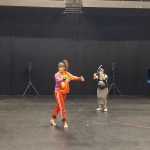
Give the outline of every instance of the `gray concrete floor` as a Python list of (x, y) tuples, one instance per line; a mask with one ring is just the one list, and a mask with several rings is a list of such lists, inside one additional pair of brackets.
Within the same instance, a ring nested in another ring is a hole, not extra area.
[(60, 115), (56, 121), (57, 125), (56, 127), (51, 126), (49, 122), (50, 117), (52, 112), (55, 105), (55, 99), (51, 96), (27, 96), (24, 98), (20, 96), (0, 96), (0, 150), (69, 150), (150, 150), (150, 97), (142, 96), (122, 96), (124, 97), (116, 96), (108, 96), (108, 112), (96, 111), (97, 105), (95, 96), (68, 96), (66, 101), (67, 117), (69, 128), (64, 130), (61, 120)]

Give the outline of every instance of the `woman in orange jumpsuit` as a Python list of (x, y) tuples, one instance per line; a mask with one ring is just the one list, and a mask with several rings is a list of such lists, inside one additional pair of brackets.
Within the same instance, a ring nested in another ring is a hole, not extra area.
[(55, 126), (56, 124), (54, 120), (60, 111), (60, 113), (61, 117), (64, 124), (64, 128), (68, 127), (66, 120), (66, 115), (65, 104), (64, 102), (66, 98), (66, 94), (69, 93), (70, 89), (69, 88), (69, 81), (73, 80), (80, 81), (84, 81), (84, 78), (82, 77), (73, 76), (73, 75), (68, 72), (67, 73), (69, 65), (68, 64), (67, 60), (64, 60), (58, 64), (58, 71), (55, 75), (55, 82), (56, 82), (54, 94), (56, 101), (56, 105), (52, 114), (52, 116), (51, 121), (50, 119), (51, 124)]

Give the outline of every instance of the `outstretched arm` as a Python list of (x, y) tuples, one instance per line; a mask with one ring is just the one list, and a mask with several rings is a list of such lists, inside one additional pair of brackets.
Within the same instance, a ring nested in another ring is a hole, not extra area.
[(80, 81), (84, 81), (84, 78), (82, 77), (78, 77), (73, 75), (68, 72), (67, 73), (68, 75), (70, 80)]

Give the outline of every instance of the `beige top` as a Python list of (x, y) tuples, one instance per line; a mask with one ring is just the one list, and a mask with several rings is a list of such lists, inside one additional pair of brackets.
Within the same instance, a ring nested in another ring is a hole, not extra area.
[(98, 79), (98, 77), (100, 81), (98, 81), (98, 85), (105, 85), (105, 82), (103, 80), (104, 77), (107, 84), (107, 82), (108, 76), (105, 74), (103, 74), (103, 76), (99, 78), (98, 75), (96, 75), (96, 79)]

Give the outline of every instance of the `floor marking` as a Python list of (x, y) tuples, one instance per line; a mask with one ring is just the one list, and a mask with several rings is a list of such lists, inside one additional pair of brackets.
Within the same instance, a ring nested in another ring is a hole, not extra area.
[(143, 126), (135, 124), (131, 124), (123, 122), (111, 121), (113, 123), (120, 124), (124, 125), (137, 127), (140, 128), (145, 128), (150, 129), (150, 126)]

